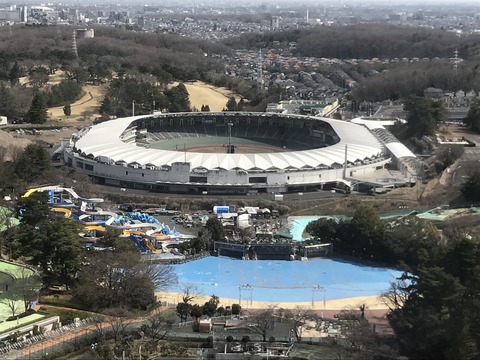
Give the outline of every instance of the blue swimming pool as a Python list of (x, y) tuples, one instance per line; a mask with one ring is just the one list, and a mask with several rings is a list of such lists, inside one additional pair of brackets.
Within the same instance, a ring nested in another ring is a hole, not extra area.
[(288, 224), (290, 231), (290, 233), (295, 241), (301, 241), (303, 232), (308, 223), (319, 219), (321, 217), (317, 216), (312, 216), (314, 217), (290, 217), (288, 220)]
[(391, 281), (400, 276), (401, 272), (390, 269), (369, 267), (336, 260), (318, 258), (302, 262), (298, 261), (275, 261), (269, 260), (247, 261), (223, 257), (209, 257), (202, 259), (174, 266), (180, 282), (177, 287), (171, 290), (181, 292), (181, 288), (186, 284), (196, 284), (201, 294), (232, 298), (241, 298), (241, 300), (266, 301), (300, 302), (311, 301), (312, 297), (318, 300), (322, 298), (333, 299), (369, 295), (378, 295), (387, 290)]
[(339, 215), (341, 216), (294, 216), (288, 218), (288, 225), (290, 233), (292, 236), (294, 241), (303, 241), (302, 235), (308, 223), (315, 221), (321, 218), (334, 219), (338, 221), (346, 217)]

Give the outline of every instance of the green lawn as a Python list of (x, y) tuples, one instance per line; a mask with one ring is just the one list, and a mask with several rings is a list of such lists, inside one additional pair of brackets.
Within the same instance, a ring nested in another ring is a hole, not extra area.
[(0, 333), (1, 333), (12, 330), (18, 327), (21, 327), (26, 325), (40, 320), (44, 318), (46, 316), (39, 314), (34, 314), (21, 318), (19, 318), (18, 321), (16, 320), (6, 322), (6, 321), (0, 324)]
[[(13, 284), (15, 278), (29, 277), (35, 273), (31, 269), (11, 263), (3, 261), (0, 261), (0, 321), (5, 321), (8, 317), (12, 316), (12, 311), (8, 305), (9, 301), (14, 294), (9, 293), (7, 285)], [(24, 310), (24, 303), (22, 299), (19, 298), (15, 300), (16, 314), (21, 314)], [(18, 297), (18, 294), (14, 295)]]
[(22, 275), (26, 276), (33, 275), (33, 271), (31, 269), (11, 263), (3, 261), (0, 261), (0, 273), (5, 273), (10, 275), (14, 277), (22, 277)]

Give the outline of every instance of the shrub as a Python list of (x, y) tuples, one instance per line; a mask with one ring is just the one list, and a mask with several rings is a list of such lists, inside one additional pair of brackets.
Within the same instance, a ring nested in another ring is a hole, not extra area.
[(241, 341), (244, 343), (246, 343), (250, 342), (250, 337), (247, 335), (245, 335), (243, 336)]

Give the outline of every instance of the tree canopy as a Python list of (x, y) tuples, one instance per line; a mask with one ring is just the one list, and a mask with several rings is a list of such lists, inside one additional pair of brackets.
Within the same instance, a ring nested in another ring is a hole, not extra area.
[(86, 306), (97, 310), (114, 307), (124, 307), (132, 309), (146, 310), (155, 303), (155, 291), (163, 289), (176, 283), (176, 276), (171, 267), (167, 265), (152, 265), (142, 260), (138, 251), (107, 250), (102, 252), (94, 252), (88, 253), (87, 258), (89, 265), (82, 268), (79, 274), (78, 283), (75, 289), (76, 298)]
[(440, 243), (440, 236), (438, 230), (429, 221), (412, 216), (404, 217), (394, 220), (381, 220), (377, 212), (368, 206), (360, 205), (356, 207), (352, 218), (340, 221), (322, 218), (307, 225), (306, 231), (322, 242), (333, 243), (336, 252), (342, 254), (365, 260), (397, 265), (401, 263), (414, 268), (427, 259), (436, 259), (438, 255), (438, 247)]
[(83, 250), (80, 240), (78, 224), (72, 220), (61, 217), (56, 217), (52, 219), (46, 219), (34, 225), (23, 222), (20, 224), (15, 235), (15, 243), (13, 251), (16, 257), (23, 256), (28, 258), (30, 263), (41, 268), (44, 280), (48, 284), (64, 284), (68, 286), (72, 286), (82, 261), (82, 256)]
[(480, 273), (480, 239), (458, 236), (447, 246), (446, 250), (436, 262), (430, 263), (421, 262), (420, 266), (412, 272), (406, 273), (400, 281), (393, 285), (391, 291), (387, 293), (385, 298), (391, 309), (388, 317), (392, 326), (400, 340), (403, 352), (412, 359), (477, 359), (480, 351), (480, 305), (478, 301), (478, 296), (480, 289), (479, 277)]
[(464, 119), (464, 123), (472, 130), (476, 132), (480, 132), (480, 101), (476, 99), (471, 104), (467, 115)]
[(464, 196), (467, 200), (474, 201), (480, 201), (480, 169), (474, 169), (468, 176), (463, 184), (462, 183), (461, 191)]
[(32, 100), (31, 105), (28, 111), (25, 116), (25, 121), (34, 124), (42, 124), (46, 122), (48, 117), (47, 112), (47, 106), (44, 93), (38, 92), (34, 96)]
[(411, 96), (404, 101), (404, 108), (407, 113), (407, 127), (410, 136), (420, 138), (423, 136), (431, 136), (435, 134), (439, 124), (444, 122), (446, 113), (442, 102), (423, 97)]
[(27, 146), (15, 164), (14, 174), (20, 179), (30, 184), (43, 178), (47, 172), (51, 169), (51, 160), (47, 150), (41, 144), (32, 143)]

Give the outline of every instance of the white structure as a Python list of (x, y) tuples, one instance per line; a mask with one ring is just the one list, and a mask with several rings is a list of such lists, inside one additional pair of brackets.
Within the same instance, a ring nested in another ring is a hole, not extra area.
[[(253, 192), (281, 193), (291, 191), (305, 191), (347, 178), (372, 173), (390, 161), (390, 153), (386, 146), (380, 141), (364, 126), (327, 118), (285, 115), (268, 113), (195, 113), (155, 114), (116, 119), (84, 129), (62, 145), (64, 162), (78, 170), (89, 174), (99, 182), (124, 188), (130, 187), (161, 191), (204, 193), (225, 193), (239, 194)], [(260, 140), (302, 144), (304, 150), (269, 153), (236, 154), (187, 152), (180, 148), (173, 150), (148, 149), (148, 140), (153, 138), (159, 141), (177, 138), (181, 144), (189, 142), (190, 137), (225, 136), (228, 127), (233, 125), (232, 136)], [(142, 138), (143, 143), (137, 142), (137, 138)]]
[(76, 29), (76, 36), (78, 39), (83, 38), (94, 38), (94, 29)]

